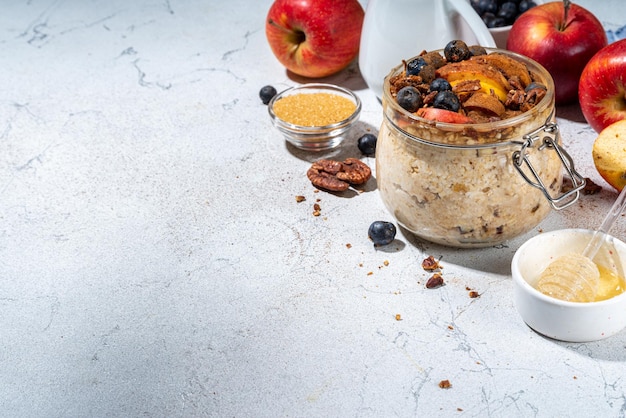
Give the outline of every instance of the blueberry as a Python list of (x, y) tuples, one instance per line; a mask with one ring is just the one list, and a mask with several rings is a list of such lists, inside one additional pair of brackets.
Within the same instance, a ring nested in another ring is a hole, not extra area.
[(484, 12), (483, 8), (481, 7), (480, 0), (471, 0), (470, 3), (471, 5), (478, 15), (482, 15)]
[(272, 86), (271, 85), (267, 85), (263, 87), (262, 87), (259, 93), (259, 95), (263, 103), (263, 104), (267, 105), (271, 100), (277, 93), (276, 89)]
[(460, 102), (457, 96), (451, 91), (440, 91), (435, 97), (433, 101), (433, 107), (441, 109), (449, 110), (454, 112), (458, 112), (461, 106)]
[(538, 88), (545, 90), (547, 90), (547, 87), (544, 85), (540, 83), (536, 82), (531, 82), (525, 89), (526, 92)]
[(450, 84), (446, 79), (441, 78), (437, 78), (431, 82), (429, 86), (429, 90), (432, 92), (433, 91), (440, 91), (438, 92), (452, 90), (452, 88)]
[(411, 86), (407, 86), (398, 91), (396, 99), (399, 105), (404, 109), (412, 113), (418, 110), (422, 105), (423, 101), (420, 93), (415, 87)]
[(428, 64), (425, 59), (421, 57), (418, 57), (413, 59), (407, 63), (406, 71), (406, 75), (419, 75), (420, 72), (424, 66), (428, 65)]
[(375, 246), (382, 246), (390, 244), (394, 240), (396, 233), (396, 228), (394, 224), (390, 222), (382, 221), (374, 221), (370, 226), (368, 230), (368, 237), (373, 241)]
[(507, 1), (501, 5), (496, 15), (496, 16), (504, 19), (508, 23), (512, 23), (517, 15), (518, 13), (517, 5), (511, 1)]
[(481, 6), (484, 10), (484, 12), (496, 13), (498, 9), (498, 2), (495, 0), (480, 0)]
[(507, 26), (507, 21), (503, 18), (498, 16), (497, 15), (493, 21), (493, 28), (495, 28)]
[(464, 41), (460, 40), (453, 40), (446, 45), (444, 49), (444, 54), (448, 62), (457, 62), (465, 60), (471, 58), (471, 53), (467, 45)]
[(370, 133), (366, 133), (358, 139), (357, 145), (362, 154), (366, 155), (370, 155), (375, 154), (377, 142), (377, 136)]
[(486, 12), (481, 16), (483, 21), (488, 28), (494, 28), (496, 27), (494, 22), (496, 18), (495, 14), (490, 12)]
[(518, 7), (518, 11), (520, 15), (529, 9), (536, 6), (537, 5), (534, 1), (530, 0), (523, 0), (519, 2)]

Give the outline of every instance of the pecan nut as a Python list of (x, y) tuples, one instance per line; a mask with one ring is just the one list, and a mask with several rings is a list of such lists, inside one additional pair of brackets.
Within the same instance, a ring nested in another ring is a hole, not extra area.
[(368, 181), (371, 176), (371, 169), (365, 164), (359, 160), (354, 158), (349, 158), (342, 162), (331, 160), (321, 160), (314, 162), (307, 172), (307, 176), (314, 186), (330, 191), (345, 191), (352, 185), (362, 184)]
[(330, 173), (324, 171), (318, 166), (314, 163), (312, 167), (307, 171), (307, 176), (313, 185), (321, 189), (332, 191), (344, 191), (349, 188), (350, 184), (344, 181), (340, 180), (334, 175)]
[(336, 174), (338, 179), (348, 182), (348, 183), (358, 185), (363, 184), (368, 181), (371, 176), (371, 171), (370, 167), (361, 161), (355, 158), (347, 158), (343, 163), (343, 170)]

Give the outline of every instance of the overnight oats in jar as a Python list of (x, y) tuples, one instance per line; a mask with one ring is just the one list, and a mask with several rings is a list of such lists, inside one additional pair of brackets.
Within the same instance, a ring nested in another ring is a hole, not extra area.
[[(379, 133), (376, 155), (378, 190), (387, 208), (402, 226), (421, 238), (451, 247), (483, 247), (495, 245), (527, 232), (538, 224), (554, 209), (563, 209), (574, 202), (585, 184), (584, 179), (575, 171), (571, 157), (560, 147), (560, 137), (555, 120), (554, 85), (551, 76), (541, 65), (527, 58), (504, 50), (469, 47), (458, 41), (452, 41), (441, 51), (425, 53), (405, 61), (390, 72), (384, 81), (383, 102), (384, 119)], [(573, 188), (562, 194), (563, 174), (569, 175)]]

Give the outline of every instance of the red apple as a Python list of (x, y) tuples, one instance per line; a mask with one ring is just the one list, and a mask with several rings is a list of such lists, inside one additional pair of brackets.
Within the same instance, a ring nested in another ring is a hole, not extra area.
[(582, 72), (579, 85), (579, 99), (582, 112), (586, 120), (598, 133), (613, 123), (626, 118), (626, 39), (622, 39), (603, 48), (591, 58)]
[(447, 123), (475, 123), (472, 119), (462, 114), (448, 110), (444, 109), (434, 108), (421, 108), (416, 111), (417, 116), (421, 117), (425, 119)]
[(312, 78), (324, 77), (335, 73), (346, 67), (358, 54), (361, 30), (364, 18), (364, 11), (358, 0), (276, 0), (271, 6), (266, 19), (266, 35), (270, 46), (277, 59), (289, 70), (299, 75)]
[(506, 47), (509, 50), (528, 56), (543, 65), (553, 77), (555, 85), (555, 99), (557, 104), (562, 104), (574, 101), (577, 97), (579, 79), (584, 67), (594, 54), (607, 45), (607, 37), (601, 23), (592, 13), (568, 0), (542, 4), (532, 8), (522, 14), (512, 25)]

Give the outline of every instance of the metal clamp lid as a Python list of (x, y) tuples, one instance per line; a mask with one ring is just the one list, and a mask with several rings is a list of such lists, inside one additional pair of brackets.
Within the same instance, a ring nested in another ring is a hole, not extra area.
[[(515, 151), (512, 156), (512, 159), (516, 168), (520, 174), (528, 184), (541, 190), (554, 209), (559, 210), (566, 208), (576, 202), (580, 195), (580, 191), (585, 187), (586, 183), (585, 179), (575, 170), (573, 159), (559, 144), (560, 135), (557, 123), (551, 122), (546, 122), (543, 126), (523, 136), (520, 150)], [(560, 159), (572, 183), (573, 188), (557, 197), (552, 196), (529, 160), (526, 150), (539, 140), (541, 141), (538, 150), (542, 151), (545, 149), (555, 151)], [(526, 166), (534, 178), (534, 180), (527, 175), (522, 167)], [(542, 138), (542, 133), (546, 134)]]

